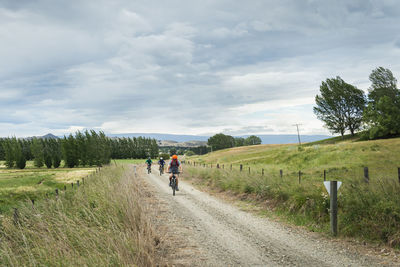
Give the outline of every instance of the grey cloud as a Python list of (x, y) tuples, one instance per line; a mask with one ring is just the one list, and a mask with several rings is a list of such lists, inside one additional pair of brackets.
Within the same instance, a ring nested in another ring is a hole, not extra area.
[[(67, 129), (71, 126), (98, 127), (111, 124), (115, 127), (136, 121), (138, 126), (146, 125), (144, 118), (149, 117), (158, 123), (179, 124), (182, 128), (204, 128), (203, 132), (208, 132), (207, 127), (252, 132), (273, 130), (277, 127), (259, 128), (260, 122), (252, 122), (257, 126), (241, 127), (248, 122), (236, 109), (243, 106), (271, 101), (291, 101), (298, 98), (314, 98), (322, 79), (339, 75), (349, 82), (360, 81), (364, 84), (369, 73), (375, 66), (387, 64), (395, 73), (400, 73), (397, 32), (400, 24), (397, 15), (400, 10), (400, 4), (392, 1), (279, 1), (253, 1), (251, 5), (238, 1), (98, 1), (94, 2), (62, 1), (56, 4), (47, 0), (33, 1), (0, 1), (0, 17), (2, 40), (0, 44), (0, 103), (4, 112), (11, 114), (10, 110), (21, 110), (12, 117), (17, 124), (26, 115), (33, 124), (32, 129)], [(173, 116), (178, 112), (179, 122)], [(11, 128), (17, 132), (20, 128)]]

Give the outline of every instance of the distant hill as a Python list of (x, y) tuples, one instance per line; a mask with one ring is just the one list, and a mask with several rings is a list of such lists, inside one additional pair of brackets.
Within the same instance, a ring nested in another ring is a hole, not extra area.
[[(108, 134), (108, 136), (113, 137), (137, 137), (141, 136), (149, 138), (153, 138), (155, 139), (164, 141), (169, 140), (179, 143), (195, 141), (201, 141), (206, 142), (210, 136), (186, 135), (165, 134), (159, 133), (127, 133), (125, 134)], [(298, 136), (294, 134), (295, 135), (258, 135), (261, 139), (263, 144), (281, 144), (298, 143)], [(331, 138), (331, 136), (325, 135), (300, 135), (301, 142), (312, 142), (321, 140)], [(245, 135), (243, 136), (234, 136), (237, 137), (242, 137), (246, 138), (250, 135)]]
[(206, 141), (195, 141), (179, 142), (168, 140), (161, 140), (157, 142), (160, 147), (170, 147), (168, 146), (177, 147), (195, 147), (208, 145)]
[(159, 140), (172, 140), (177, 142), (200, 141), (207, 141), (209, 137), (209, 136), (186, 135), (165, 134), (159, 133), (158, 133), (128, 133), (124, 134), (107, 134), (108, 136), (113, 137), (138, 137), (140, 136), (148, 138), (153, 138)]
[(49, 133), (45, 135), (38, 138), (47, 139), (58, 139), (60, 138), (50, 133)]

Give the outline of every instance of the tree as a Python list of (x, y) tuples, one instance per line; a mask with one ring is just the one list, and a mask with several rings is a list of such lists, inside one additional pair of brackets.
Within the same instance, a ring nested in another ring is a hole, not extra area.
[(59, 139), (50, 139), (49, 141), (52, 148), (51, 150), (52, 152), (52, 164), (54, 168), (58, 168), (60, 166), (61, 162), (62, 155), (61, 148), (61, 143)]
[(244, 143), (246, 146), (253, 145), (258, 145), (262, 143), (260, 142), (262, 142), (260, 138), (254, 135), (250, 135), (252, 136), (247, 137), (244, 142)]
[(5, 157), (5, 164), (7, 168), (11, 168), (14, 167), (15, 157), (15, 153), (14, 148), (12, 142), (10, 138), (4, 139), (3, 146)]
[(320, 91), (321, 95), (317, 95), (315, 99), (317, 106), (313, 109), (318, 119), (322, 120), (330, 131), (334, 133), (340, 133), (342, 137), (348, 128), (353, 136), (355, 131), (360, 129), (362, 121), (362, 115), (366, 102), (364, 92), (358, 89), (354, 86), (347, 83), (338, 76), (336, 78), (328, 79), (320, 85)]
[(77, 145), (76, 144), (75, 138), (74, 138), (71, 133), (68, 137), (68, 138), (64, 136), (64, 138), (62, 141), (62, 152), (66, 167), (72, 168), (75, 166), (77, 166), (79, 162)]
[(43, 166), (44, 164), (44, 156), (43, 145), (42, 140), (41, 140), (37, 138), (33, 138), (31, 146), (31, 150), (34, 160), (34, 166), (38, 167), (39, 168)]
[(24, 154), (23, 151), (22, 141), (18, 140), (17, 141), (15, 137), (13, 140), (14, 148), (15, 146), (15, 152), (16, 166), (20, 169), (24, 169), (26, 165), (26, 159)]
[(241, 137), (236, 137), (235, 140), (235, 147), (237, 147), (244, 146), (245, 144), (245, 139)]
[(48, 169), (52, 167), (52, 148), (50, 144), (50, 140), (44, 139), (43, 142), (43, 151), (44, 163)]
[(370, 74), (369, 78), (372, 84), (371, 85), (368, 96), (369, 102), (364, 115), (364, 119), (368, 126), (368, 137), (371, 139), (395, 135), (400, 134), (400, 92), (397, 86), (397, 81), (390, 70), (382, 67), (378, 67)]
[(213, 151), (228, 148), (230, 148), (235, 146), (235, 140), (232, 136), (228, 135), (225, 135), (221, 133), (213, 136), (208, 139), (208, 145), (212, 147)]

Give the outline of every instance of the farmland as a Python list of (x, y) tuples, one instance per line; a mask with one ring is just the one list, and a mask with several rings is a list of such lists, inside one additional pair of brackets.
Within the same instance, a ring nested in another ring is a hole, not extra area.
[[(234, 193), (241, 199), (252, 201), (263, 208), (264, 212), (273, 211), (296, 224), (305, 226), (314, 231), (329, 232), (329, 198), (322, 182), (325, 170), (327, 180), (339, 180), (343, 182), (339, 192), (339, 227), (341, 235), (382, 242), (395, 247), (400, 247), (400, 187), (398, 173), (400, 165), (400, 139), (391, 139), (361, 142), (352, 141), (338, 142), (331, 144), (312, 144), (299, 147), (295, 145), (264, 145), (236, 148), (218, 151), (204, 156), (189, 158), (189, 163), (185, 170), (185, 179), (191, 179), (196, 183), (214, 190)], [(365, 183), (364, 172), (364, 167), (368, 167), (369, 183)], [(280, 177), (280, 169), (284, 175)], [(238, 170), (242, 164), (243, 170)], [(218, 163), (220, 168), (215, 168)]]
[(4, 165), (0, 165), (0, 213), (10, 212), (11, 208), (17, 206), (21, 202), (43, 199), (48, 195), (52, 195), (55, 193), (55, 189), (62, 189), (66, 186), (71, 186), (70, 184), (82, 179), (95, 171), (95, 168), (59, 168), (55, 169), (39, 168), (34, 168), (32, 162), (28, 162), (27, 168), (22, 170), (16, 169), (6, 169)]

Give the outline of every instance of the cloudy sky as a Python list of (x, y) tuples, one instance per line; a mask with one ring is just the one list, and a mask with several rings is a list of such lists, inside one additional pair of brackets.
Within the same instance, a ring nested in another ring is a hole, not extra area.
[(153, 132), (202, 135), (222, 132), (233, 135), (248, 134), (284, 134), (296, 133), (295, 123), (301, 123), (302, 134), (324, 134), (329, 133), (313, 113), (312, 108), (322, 80), (339, 75), (346, 81), (366, 91), (370, 85), (368, 77), (372, 69), (381, 66), (391, 69), (396, 77), (400, 79), (400, 1), (360, 1), (264, 0), (239, 1), (212, 0), (190, 1), (117, 0), (109, 1), (0, 0), (0, 136), (14, 135), (18, 137), (51, 133), (60, 135), (84, 128), (103, 130), (107, 133)]

